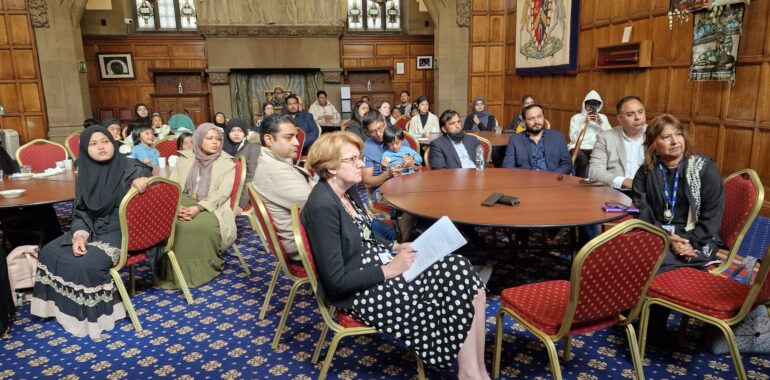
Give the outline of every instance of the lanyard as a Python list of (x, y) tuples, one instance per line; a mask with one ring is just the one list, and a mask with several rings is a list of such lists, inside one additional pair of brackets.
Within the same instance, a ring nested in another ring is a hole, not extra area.
[(664, 218), (670, 223), (673, 218), (673, 211), (676, 203), (678, 184), (680, 173), (680, 169), (681, 168), (677, 167), (674, 179), (673, 188), (671, 193), (669, 193), (668, 181), (666, 181), (666, 175), (665, 177), (666, 170), (662, 164), (659, 164), (659, 168), (663, 177), (663, 181), (664, 183), (663, 187), (664, 197), (666, 203), (666, 207), (664, 213)]

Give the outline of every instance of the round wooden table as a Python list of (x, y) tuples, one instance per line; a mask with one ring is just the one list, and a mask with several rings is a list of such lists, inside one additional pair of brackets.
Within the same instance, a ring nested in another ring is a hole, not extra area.
[[(427, 171), (394, 178), (382, 185), (380, 191), (385, 201), (395, 208), (422, 217), (436, 219), (446, 215), (455, 223), (489, 226), (521, 228), (564, 227), (599, 224), (625, 217), (626, 213), (607, 213), (601, 207), (607, 202), (617, 202), (627, 205), (631, 204), (630, 198), (614, 189), (596, 184), (581, 184), (579, 178), (571, 176), (558, 174), (517, 169), (488, 168), (482, 171), (470, 169), (450, 169)], [(495, 205), (491, 207), (482, 206), (481, 202), (495, 192), (519, 198), (520, 204), (516, 206)]]
[(11, 179), (6, 175), (0, 183), (0, 191), (15, 189), (22, 189), (26, 190), (22, 196), (17, 198), (8, 199), (0, 197), (0, 208), (20, 208), (28, 206), (44, 205), (73, 200), (75, 192), (75, 174), (71, 172), (66, 172), (61, 174), (39, 179), (23, 180), (25, 181)]

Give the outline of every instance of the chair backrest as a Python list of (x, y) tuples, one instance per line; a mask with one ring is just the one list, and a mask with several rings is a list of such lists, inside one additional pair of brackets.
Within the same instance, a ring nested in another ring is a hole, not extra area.
[(74, 160), (78, 159), (79, 153), (79, 144), (80, 136), (81, 132), (79, 131), (71, 134), (65, 139), (65, 147), (68, 152), (70, 157)]
[(406, 132), (408, 129), (409, 122), (412, 121), (410, 117), (406, 115), (402, 115), (396, 122), (397, 123), (393, 124), (399, 127)]
[(235, 177), (232, 190), (230, 196), (230, 206), (235, 213), (236, 208), (239, 204), (240, 199), (246, 175), (246, 165), (244, 156), (234, 158), (235, 168)]
[(571, 277), (570, 300), (559, 335), (568, 333), (570, 329), (587, 322), (607, 320), (615, 317), (627, 310), (631, 310), (627, 316), (631, 320), (635, 319), (641, 308), (648, 286), (661, 263), (668, 244), (668, 238), (662, 230), (638, 219), (632, 219), (619, 224), (612, 229), (593, 239), (582, 248), (574, 260)]
[(67, 159), (68, 155), (66, 148), (60, 144), (42, 139), (36, 139), (18, 148), (16, 152), (17, 162), (21, 165), (30, 165), (33, 172), (41, 172), (49, 168), (56, 168), (56, 161), (62, 161)]
[(178, 206), (181, 198), (181, 188), (176, 182), (160, 177), (150, 177), (146, 190), (142, 193), (133, 188), (126, 194), (121, 203), (119, 210), (121, 233), (121, 258), (117, 266), (118, 270), (122, 267), (129, 252), (141, 251), (154, 246), (166, 240), (165, 252), (173, 245), (174, 232)]
[(303, 148), (305, 140), (306, 140), (306, 136), (305, 132), (301, 128), (297, 127), (297, 135), (296, 137), (299, 143), (299, 151), (297, 155), (297, 157), (294, 162), (295, 165), (299, 163), (301, 159), (301, 152)]
[(764, 188), (756, 172), (751, 169), (745, 169), (728, 176), (724, 182), (724, 209), (719, 232), (725, 247), (730, 251), (726, 259), (718, 270), (725, 269), (731, 264), (746, 233), (759, 212), (764, 199)]
[(286, 254), (278, 237), (276, 228), (266, 207), (260, 196), (251, 183), (247, 185), (250, 201), (255, 212), (261, 231), (265, 236), (260, 236), (262, 240), (263, 246), (267, 249), (279, 260), (279, 264), (286, 275), (291, 278), (295, 278), (288, 269), (287, 263), (290, 259)]
[(411, 148), (417, 152), (421, 151), (420, 150), (420, 147), (419, 142), (414, 136), (409, 133), (405, 131), (404, 132), (404, 138), (409, 144)]
[(340, 126), (340, 130), (343, 131), (345, 131), (347, 128), (347, 126), (351, 120), (349, 119), (345, 119), (347, 120), (343, 120)]
[(487, 163), (491, 162), (491, 158), (492, 146), (491, 142), (487, 139), (483, 137), (473, 134), (473, 136), (477, 139), (479, 143), (482, 147), (484, 153), (485, 161)]
[(430, 161), (429, 162), (430, 151), (430, 147), (428, 147), (425, 151), (423, 157), (424, 159), (424, 163), (427, 169), (427, 170), (431, 170)]
[(163, 138), (156, 143), (155, 148), (160, 152), (160, 157), (167, 158), (172, 155), (178, 155), (177, 148), (177, 141), (178, 135), (172, 135)]

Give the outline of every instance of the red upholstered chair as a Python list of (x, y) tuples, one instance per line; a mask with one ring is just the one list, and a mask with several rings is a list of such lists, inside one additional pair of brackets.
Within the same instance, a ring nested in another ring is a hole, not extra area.
[[(323, 363), (318, 380), (325, 380), (339, 341), (343, 338), (349, 336), (366, 335), (378, 333), (375, 328), (367, 326), (361, 321), (332, 306), (328, 306), (322, 298), (317, 295), (317, 288), (318, 280), (313, 256), (305, 230), (299, 219), (299, 210), (297, 205), (293, 203), (291, 211), (294, 236), (300, 257), (317, 302), (324, 321), (324, 326), (312, 358), (312, 364), (317, 363), (324, 345), (329, 328), (334, 334)], [(415, 354), (418, 372), (418, 379), (425, 380), (424, 366), (422, 360)]]
[[(471, 133), (470, 134), (472, 135), (476, 138), (481, 145), (484, 153), (485, 161), (486, 163), (491, 164), (491, 160), (492, 146), (491, 142), (487, 139), (478, 135)], [(475, 152), (471, 153), (471, 152), (468, 153), (475, 154)]]
[(36, 139), (18, 148), (16, 154), (17, 162), (21, 165), (30, 165), (33, 172), (42, 172), (46, 169), (51, 168), (56, 168), (56, 161), (66, 160), (68, 155), (66, 148), (62, 145), (48, 140), (40, 139)]
[(402, 115), (396, 122), (397, 123), (393, 124), (399, 127), (406, 132), (408, 130), (408, 126), (411, 119), (410, 117), (406, 115)]
[[(230, 205), (234, 213), (234, 215), (238, 206), (245, 180), (246, 174), (246, 164), (244, 155), (234, 159), (235, 165), (235, 178), (232, 190), (230, 196)], [(250, 270), (241, 253), (237, 244), (234, 242), (232, 246), (235, 254), (246, 274), (250, 275)]]
[(724, 209), (719, 234), (723, 242), (723, 248), (730, 251), (722, 264), (712, 271), (720, 274), (732, 264), (742, 241), (760, 210), (764, 200), (764, 187), (756, 172), (751, 169), (745, 169), (732, 174), (724, 180)]
[(421, 151), (420, 150), (420, 145), (418, 141), (414, 136), (409, 133), (405, 131), (404, 132), (404, 138), (408, 143), (411, 148), (417, 152)]
[(616, 324), (625, 327), (637, 378), (643, 379), (643, 372), (634, 330), (631, 324), (640, 312), (649, 283), (659, 267), (668, 244), (668, 238), (662, 230), (640, 220), (629, 220), (618, 225), (611, 230), (593, 239), (580, 250), (573, 263), (570, 281), (560, 280), (529, 284), (503, 290), (501, 297), (502, 306), (497, 315), (496, 341), (493, 371), (495, 378), (499, 377), (503, 322), (503, 317), (507, 315), (513, 318), (527, 330), (537, 336), (546, 346), (549, 356), (552, 374), (555, 379), (561, 379), (561, 370), (555, 343), (566, 337), (563, 359), (568, 361), (572, 336), (603, 329)]
[(174, 235), (177, 211), (181, 195), (181, 190), (178, 184), (162, 177), (150, 177), (145, 193), (139, 193), (137, 189), (132, 188), (123, 199), (119, 208), (121, 235), (120, 257), (117, 263), (110, 269), (110, 273), (115, 283), (128, 314), (136, 331), (141, 331), (142, 328), (125, 287), (118, 272), (124, 267), (129, 266), (131, 287), (133, 290), (133, 266), (148, 258), (146, 250), (166, 241), (163, 252), (168, 256), (185, 298), (189, 305), (193, 303), (189, 290), (173, 251)]
[[(754, 283), (750, 286), (729, 279), (715, 273), (711, 273), (688, 267), (672, 270), (656, 276), (650, 286), (641, 316), (640, 337), (640, 348), (641, 358), (644, 357), (650, 306), (660, 305), (679, 312), (686, 316), (700, 320), (719, 328), (726, 337), (738, 379), (745, 380), (747, 377), (731, 326), (738, 324), (758, 305), (770, 305), (770, 281), (767, 274), (770, 269), (770, 247), (765, 253)], [(746, 270), (753, 271), (753, 267)]]
[(160, 157), (167, 158), (172, 155), (177, 155), (177, 140), (178, 136), (173, 135), (162, 138), (155, 144), (155, 148), (159, 151)]
[(302, 155), (301, 152), (303, 148), (305, 140), (306, 140), (306, 135), (305, 133), (301, 128), (297, 127), (297, 135), (296, 137), (299, 143), (299, 150), (297, 158), (295, 160), (295, 165), (299, 165), (298, 164), (303, 161), (306, 161), (307, 157)]
[(273, 294), (279, 273), (283, 272), (286, 277), (292, 281), (292, 286), (288, 297), (278, 326), (275, 331), (272, 348), (277, 349), (283, 331), (297, 291), (300, 286), (308, 283), (308, 277), (304, 267), (299, 263), (294, 262), (285, 252), (278, 238), (276, 229), (273, 223), (268, 210), (251, 183), (248, 186), (250, 201), (254, 208), (260, 228), (258, 231), (264, 248), (272, 253), (278, 260), (278, 264), (275, 269), (262, 307), (260, 312), (259, 319), (263, 319), (269, 307), (270, 300)]
[(80, 136), (81, 132), (79, 131), (71, 134), (65, 139), (65, 147), (68, 152), (70, 157), (74, 160), (78, 159), (79, 153), (79, 144)]

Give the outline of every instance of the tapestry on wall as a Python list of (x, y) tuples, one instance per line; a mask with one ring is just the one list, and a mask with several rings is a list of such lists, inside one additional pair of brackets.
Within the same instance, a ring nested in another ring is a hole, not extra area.
[(249, 120), (253, 123), (261, 117), (262, 107), (265, 102), (272, 104), (279, 114), (285, 105), (286, 97), (292, 94), (302, 97), (306, 108), (314, 101), (317, 90), (323, 89), (323, 74), (319, 72), (293, 73), (271, 73), (267, 74), (252, 72), (232, 72), (229, 77), (233, 115), (244, 120)]
[(722, 8), (720, 12), (699, 11), (694, 14), (692, 53), (692, 62), (689, 79), (695, 81), (726, 81), (735, 82), (735, 66), (737, 58), (745, 5), (740, 4)]
[(575, 72), (577, 68), (577, 45), (579, 26), (579, 18), (580, 0), (517, 0), (516, 51), (516, 75), (529, 75), (546, 74), (562, 72)]

